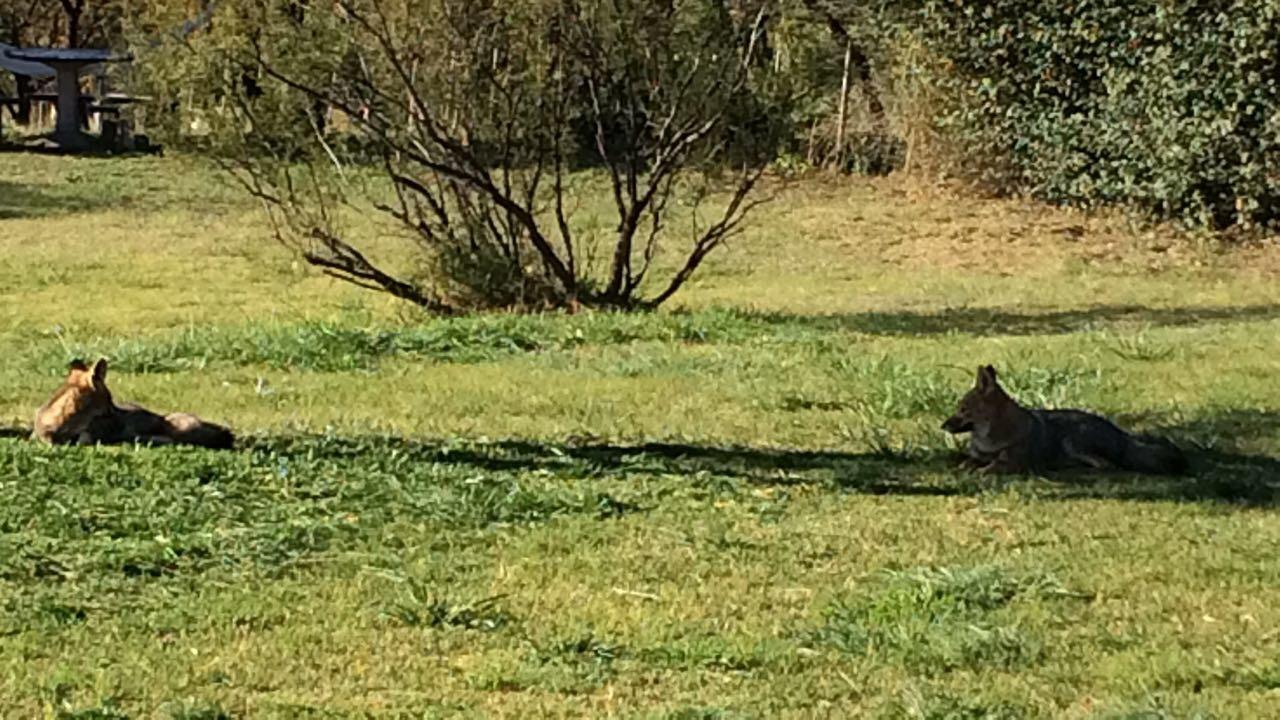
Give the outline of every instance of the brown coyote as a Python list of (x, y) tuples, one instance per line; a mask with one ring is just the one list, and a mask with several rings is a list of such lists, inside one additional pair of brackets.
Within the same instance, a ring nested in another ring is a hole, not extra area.
[(106, 384), (107, 362), (101, 358), (90, 367), (78, 359), (70, 362), (66, 379), (50, 400), (37, 410), (32, 438), (52, 444), (114, 444), (119, 443), (182, 444), (229, 450), (235, 438), (230, 430), (186, 413), (174, 413), (163, 416), (132, 404), (116, 404)]
[(1075, 468), (1109, 468), (1155, 474), (1179, 474), (1186, 471), (1187, 461), (1181, 450), (1165, 440), (1133, 436), (1100, 416), (1079, 410), (1027, 409), (1018, 404), (998, 383), (995, 369), (989, 365), (978, 368), (976, 385), (962, 399), (956, 412), (942, 424), (942, 429), (954, 434), (969, 432), (969, 462), (984, 472), (1022, 472)]

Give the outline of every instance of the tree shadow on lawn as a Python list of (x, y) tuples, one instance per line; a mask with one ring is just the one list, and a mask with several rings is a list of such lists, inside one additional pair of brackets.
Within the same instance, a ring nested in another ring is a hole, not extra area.
[(955, 333), (982, 336), (1014, 336), (1068, 334), (1106, 325), (1126, 323), (1159, 327), (1180, 327), (1215, 322), (1242, 322), (1280, 318), (1280, 304), (1267, 304), (1220, 307), (1184, 307), (1154, 308), (1131, 304), (1098, 306), (1068, 310), (1041, 312), (1025, 312), (1001, 308), (949, 308), (933, 312), (898, 311), (811, 315), (754, 312), (746, 313), (746, 317), (769, 325), (798, 327), (826, 332), (847, 331), (873, 335), (902, 336), (923, 336)]
[(55, 217), (90, 211), (111, 205), (111, 198), (95, 197), (58, 190), (0, 180), (0, 220), (11, 219)]
[[(763, 485), (821, 484), (851, 493), (912, 496), (970, 496), (1006, 490), (1024, 491), (1045, 498), (1212, 502), (1259, 507), (1280, 506), (1280, 459), (1244, 452), (1240, 448), (1255, 440), (1280, 436), (1280, 410), (1229, 410), (1179, 422), (1156, 416), (1126, 416), (1120, 421), (1154, 429), (1154, 434), (1171, 437), (1189, 452), (1191, 472), (1181, 477), (1140, 476), (1129, 473), (1065, 472), (1042, 478), (1023, 476), (985, 476), (958, 468), (958, 454), (941, 450), (856, 452), (659, 442), (629, 444), (581, 440), (558, 443), (523, 440), (481, 441), (445, 441), (383, 436), (289, 435), (245, 438), (237, 445), (242, 452), (285, 455), (306, 454), (341, 463), (354, 463), (394, 452), (415, 462), (467, 466), (486, 471), (508, 473), (539, 470), (587, 477), (608, 476), (683, 475), (698, 483), (727, 478)], [(26, 441), (31, 431), (23, 428), (0, 428), (0, 439)]]
[(445, 443), (390, 437), (299, 436), (249, 439), (243, 445), (248, 450), (286, 453), (309, 452), (356, 461), (369, 453), (393, 451), (423, 463), (464, 465), (491, 472), (524, 472), (538, 470), (583, 476), (683, 475), (698, 483), (725, 477), (761, 485), (826, 485), (846, 492), (876, 495), (927, 496), (970, 496), (1005, 490), (1024, 490), (1038, 497), (1066, 499), (1106, 499), (1146, 501), (1216, 502), (1239, 505), (1268, 507), (1280, 505), (1280, 460), (1217, 449), (1189, 451), (1193, 471), (1184, 477), (1139, 476), (1130, 473), (1066, 472), (1043, 478), (1024, 476), (985, 476), (958, 468), (958, 454), (946, 451), (884, 452), (859, 452), (665, 443), (618, 444), (601, 442), (546, 443), (520, 440)]

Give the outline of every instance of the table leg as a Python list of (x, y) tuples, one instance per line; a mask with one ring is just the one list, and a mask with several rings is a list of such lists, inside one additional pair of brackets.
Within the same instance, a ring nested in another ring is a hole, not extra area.
[(58, 94), (55, 139), (62, 146), (79, 146), (83, 144), (83, 138), (79, 126), (79, 93), (78, 68), (73, 65), (58, 64), (55, 68)]

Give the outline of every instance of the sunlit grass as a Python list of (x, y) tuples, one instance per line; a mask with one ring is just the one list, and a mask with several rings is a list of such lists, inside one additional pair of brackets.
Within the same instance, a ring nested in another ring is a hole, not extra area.
[[(1166, 232), (1013, 202), (974, 201), (903, 181), (809, 180), (784, 190), (667, 310), (653, 315), (496, 315), (438, 320), (299, 266), (267, 233), (259, 210), (196, 160), (86, 160), (0, 155), (0, 423), (13, 429), (0, 442), (0, 712), (14, 717), (818, 717), (1268, 717), (1280, 686), (1280, 561), (1280, 384), (1280, 294), (1275, 251), (1216, 248)], [(980, 363), (991, 362), (1025, 402), (1102, 410), (1132, 428), (1166, 434), (1192, 451), (1193, 477), (1090, 476), (985, 479), (955, 469), (940, 424)], [(38, 448), (21, 435), (71, 357), (110, 356), (116, 396), (231, 424), (242, 438), (238, 451)], [(400, 263), (405, 245), (380, 233), (372, 250)], [(587, 197), (582, 222), (607, 227), (604, 204)]]

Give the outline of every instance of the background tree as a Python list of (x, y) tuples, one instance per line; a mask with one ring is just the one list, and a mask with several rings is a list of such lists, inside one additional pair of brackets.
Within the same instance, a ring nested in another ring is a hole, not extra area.
[[(0, 3), (0, 43), (21, 47), (120, 47), (123, 42), (124, 19), (139, 0), (6, 0)], [(31, 98), (36, 86), (27, 76), (12, 76), (14, 93), (19, 102), (14, 112), (15, 120), (24, 125), (30, 120)]]
[(832, 160), (838, 165), (843, 165), (848, 116), (848, 103), (851, 87), (851, 81), (855, 75), (867, 104), (868, 111), (878, 131), (883, 131), (885, 124), (885, 112), (880, 92), (875, 83), (870, 58), (860, 41), (848, 32), (840, 3), (835, 3), (824, 0), (804, 0), (803, 5), (826, 25), (834, 39), (843, 49), (843, 57), (838, 110), (837, 131)]
[[(175, 86), (205, 81), (216, 91), (190, 97), (187, 110), (210, 123), (209, 147), (268, 209), (279, 239), (332, 275), (444, 313), (471, 306), (588, 305), (627, 308), (656, 307), (681, 289), (706, 257), (737, 231), (758, 200), (753, 195), (783, 130), (768, 109), (782, 105), (752, 68), (769, 15), (767, 3), (732, 8), (718, 0), (577, 2), (573, 0), (349, 0), (311, 5), (304, 14), (290, 2), (245, 0), (227, 3), (214, 20), (219, 32), (190, 42), (202, 61), (172, 73)], [(343, 221), (342, 207), (375, 208), (401, 227), (417, 248), (418, 272), (393, 273), (370, 258), (363, 238)], [(598, 175), (573, 173), (584, 164), (600, 167), (616, 212), (615, 229), (604, 242), (574, 225), (574, 205)], [(673, 226), (676, 202), (687, 203), (682, 229)]]
[(122, 39), (124, 17), (139, 0), (58, 0), (65, 23), (61, 39), (67, 47), (113, 47), (118, 45)]
[[(869, 0), (855, 3), (830, 0), (377, 0), (223, 0), (210, 28), (143, 54), (147, 93), (163, 100), (143, 112), (164, 140), (216, 153), (270, 206), (281, 238), (327, 271), (439, 310), (477, 305), (570, 304), (634, 307), (660, 305), (740, 226), (767, 161), (788, 171), (823, 165), (845, 172), (886, 173), (903, 167), (965, 179), (989, 189), (1078, 205), (1123, 204), (1157, 217), (1216, 227), (1276, 226), (1280, 213), (1277, 137), (1276, 3), (1237, 3), (1220, 12), (1192, 0), (1103, 0), (1083, 8), (1025, 0)], [(417, 266), (392, 268), (371, 258), (367, 230), (343, 225), (343, 205), (378, 208), (412, 239)], [(128, 22), (141, 38), (184, 21), (195, 9), (195, 0), (132, 1)], [(595, 230), (574, 199), (594, 197), (598, 181), (613, 204), (608, 231)], [(699, 206), (699, 232), (685, 236), (686, 202)]]
[[(12, 0), (0, 5), (0, 42), (18, 47), (51, 44), (57, 25), (56, 20), (60, 17), (57, 0)], [(31, 79), (25, 76), (11, 76), (7, 73), (0, 73), (7, 80), (12, 77), (15, 97), (20, 101), (13, 114), (19, 123), (25, 124), (30, 121), (31, 103), (30, 97), (34, 90)]]

